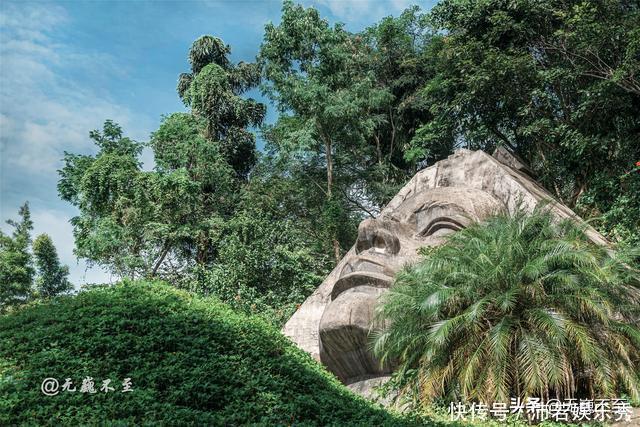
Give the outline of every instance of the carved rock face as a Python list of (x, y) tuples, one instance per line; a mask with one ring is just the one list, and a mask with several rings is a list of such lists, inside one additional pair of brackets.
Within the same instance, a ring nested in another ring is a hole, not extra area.
[[(284, 326), (283, 332), (300, 347), (322, 362), (332, 372), (357, 393), (367, 396), (371, 394), (371, 387), (386, 381), (394, 366), (380, 366), (371, 353), (369, 332), (374, 326), (374, 309), (379, 297), (389, 288), (395, 275), (402, 266), (416, 260), (418, 248), (425, 246), (437, 246), (443, 243), (445, 236), (499, 212), (514, 212), (517, 206), (531, 210), (542, 200), (549, 200), (552, 212), (559, 218), (580, 219), (567, 207), (553, 201), (552, 196), (536, 183), (517, 160), (504, 151), (497, 151), (499, 161), (481, 151), (460, 150), (448, 158), (416, 174), (383, 210), (378, 218), (365, 220), (360, 225), (356, 243), (325, 280)], [(593, 242), (606, 245), (606, 240), (591, 228), (586, 231)]]
[(504, 205), (493, 196), (481, 190), (451, 187), (428, 189), (407, 199), (393, 211), (382, 215), (376, 219), (367, 219), (360, 224), (355, 250), (345, 258), (339, 277), (333, 287), (330, 301), (323, 313), (319, 327), (321, 361), (344, 382), (348, 384), (391, 373), (392, 366), (381, 366), (369, 350), (369, 331), (374, 325), (374, 309), (380, 295), (389, 288), (397, 271), (404, 265), (417, 259), (418, 248), (425, 246), (437, 246), (443, 243), (443, 237), (467, 226), (471, 223), (481, 221), (491, 215), (504, 210)]

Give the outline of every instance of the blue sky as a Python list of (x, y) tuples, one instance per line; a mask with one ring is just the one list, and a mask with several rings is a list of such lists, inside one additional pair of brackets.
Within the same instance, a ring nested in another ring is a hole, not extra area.
[[(216, 35), (232, 46), (232, 60), (253, 61), (258, 51), (266, 22), (279, 22), (281, 1), (87, 1), (37, 2), (0, 0), (0, 216), (3, 230), (8, 231), (5, 220), (16, 217), (18, 208), (24, 201), (29, 200), (35, 225), (34, 236), (45, 231), (51, 236), (58, 249), (61, 260), (71, 268), (71, 280), (78, 286), (85, 283), (110, 281), (116, 279), (96, 268), (88, 268), (73, 255), (73, 236), (69, 219), (76, 214), (75, 209), (58, 198), (56, 185), (63, 152), (92, 153), (93, 147), (88, 137), (89, 130), (100, 128), (105, 119), (112, 119), (121, 124), (127, 135), (139, 141), (146, 141), (159, 124), (162, 115), (184, 109), (175, 92), (177, 76), (188, 69), (187, 53), (192, 41), (204, 34)], [(315, 6), (330, 22), (344, 22), (349, 30), (358, 31), (388, 15), (396, 15), (415, 2), (427, 10), (434, 3), (429, 0), (307, 0), (300, 3)], [(146, 167), (154, 166), (150, 154), (146, 151), (142, 157)], [(269, 105), (268, 121), (273, 121), (277, 114)], [(258, 91), (250, 95), (260, 97)]]

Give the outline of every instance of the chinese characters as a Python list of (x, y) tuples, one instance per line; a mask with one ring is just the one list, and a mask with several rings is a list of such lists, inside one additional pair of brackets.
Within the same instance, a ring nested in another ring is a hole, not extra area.
[(116, 386), (111, 379), (105, 379), (101, 381), (99, 388), (96, 388), (96, 382), (93, 377), (88, 376), (82, 379), (78, 389), (74, 382), (71, 378), (65, 378), (65, 379), (61, 386), (57, 379), (51, 377), (45, 378), (41, 384), (41, 389), (42, 393), (48, 396), (54, 396), (62, 392), (68, 392), (72, 393), (76, 392), (90, 394), (107, 393), (119, 391), (119, 392), (124, 393), (133, 391), (133, 387), (131, 378), (125, 378), (116, 390)]
[(587, 422), (591, 421), (604, 422), (630, 421), (632, 410), (630, 403), (625, 399), (569, 399), (565, 400), (551, 399), (545, 401), (539, 398), (528, 398), (523, 401), (519, 398), (511, 398), (510, 403), (495, 402), (491, 405), (480, 403), (475, 403), (450, 402), (449, 413), (452, 421), (477, 420), (486, 420), (490, 417), (500, 421), (505, 421), (508, 417), (525, 418), (533, 422), (541, 422), (547, 420), (559, 422)]

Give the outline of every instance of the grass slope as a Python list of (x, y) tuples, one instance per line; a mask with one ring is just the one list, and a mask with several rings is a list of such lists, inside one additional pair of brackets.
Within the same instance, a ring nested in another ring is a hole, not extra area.
[[(238, 314), (217, 300), (197, 297), (159, 283), (134, 282), (90, 290), (73, 297), (62, 297), (0, 317), (0, 425), (33, 424), (87, 424), (236, 425), (240, 424), (277, 425), (403, 425), (407, 422), (353, 395), (306, 354), (295, 347), (277, 330), (258, 319)], [(45, 396), (40, 390), (41, 381), (52, 376), (61, 382), (70, 377), (77, 388), (76, 392), (61, 392), (55, 396)], [(115, 392), (79, 393), (82, 378), (93, 377), (98, 390), (104, 379), (111, 378)], [(122, 379), (131, 377), (133, 392), (122, 394)]]

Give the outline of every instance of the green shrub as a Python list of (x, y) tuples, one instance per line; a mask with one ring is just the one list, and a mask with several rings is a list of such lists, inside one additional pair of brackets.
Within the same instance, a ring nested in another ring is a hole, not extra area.
[(510, 397), (613, 398), (625, 393), (633, 399), (640, 397), (640, 277), (635, 258), (610, 253), (589, 241), (582, 230), (569, 220), (557, 224), (548, 212), (538, 210), (530, 215), (520, 211), (512, 217), (505, 215), (492, 218), (485, 224), (474, 225), (451, 236), (445, 245), (425, 252), (423, 261), (399, 273), (379, 312), (389, 326), (376, 337), (375, 350), (383, 359), (397, 359), (400, 367), (389, 387), (400, 388), (415, 399), (413, 404), (422, 405), (434, 399), (494, 401), (507, 402)]
[(177, 286), (202, 295), (217, 297), (235, 310), (251, 315), (259, 315), (275, 326), (280, 327), (289, 319), (296, 309), (315, 289), (329, 271), (326, 259), (308, 249), (311, 243), (300, 226), (289, 220), (275, 220), (264, 213), (243, 211), (237, 214), (223, 225), (223, 236), (219, 242), (215, 262), (205, 268), (199, 268), (189, 279), (175, 282)]
[[(401, 425), (408, 422), (352, 394), (310, 357), (287, 340), (279, 331), (260, 319), (236, 313), (216, 299), (198, 297), (160, 283), (126, 282), (112, 287), (97, 287), (73, 296), (58, 297), (46, 303), (39, 303), (0, 317), (0, 425), (37, 424), (75, 425), (98, 424), (136, 425), (141, 424), (184, 425)], [(61, 385), (65, 378), (72, 378), (77, 392), (62, 391), (56, 396), (46, 396), (40, 391), (41, 382), (48, 377), (57, 378)], [(84, 377), (93, 377), (97, 390), (106, 378), (112, 379), (115, 392), (79, 393), (81, 382)], [(133, 392), (123, 394), (121, 381), (131, 377)]]

